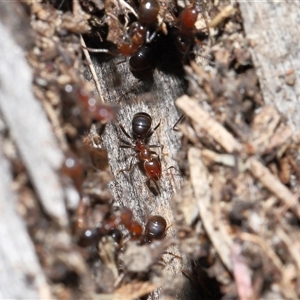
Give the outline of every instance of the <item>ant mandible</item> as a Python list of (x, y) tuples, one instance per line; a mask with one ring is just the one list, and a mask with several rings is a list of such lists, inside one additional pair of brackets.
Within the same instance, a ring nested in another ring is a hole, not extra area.
[[(153, 181), (158, 191), (160, 191), (158, 187), (157, 182), (160, 178), (162, 174), (162, 171), (160, 159), (157, 153), (150, 150), (150, 148), (159, 147), (163, 148), (158, 145), (146, 145), (148, 140), (160, 125), (160, 121), (153, 130), (151, 129), (152, 123), (152, 119), (150, 115), (144, 112), (140, 112), (135, 114), (132, 121), (132, 136), (129, 135), (121, 124), (120, 125), (122, 132), (133, 142), (131, 143), (123, 141), (127, 144), (120, 145), (120, 148), (129, 148), (133, 149), (136, 153), (133, 158), (136, 157), (143, 163), (143, 167), (148, 179)], [(132, 159), (131, 161), (129, 169), (123, 169), (118, 172), (130, 171), (132, 168)]]

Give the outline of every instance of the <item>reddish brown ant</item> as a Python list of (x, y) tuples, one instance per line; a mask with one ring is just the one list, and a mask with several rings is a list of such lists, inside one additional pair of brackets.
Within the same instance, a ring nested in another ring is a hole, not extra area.
[[(130, 63), (129, 61), (130, 69), (134, 72), (139, 72), (149, 68), (149, 67), (153, 66), (155, 58), (154, 51), (152, 51), (151, 47), (144, 45), (145, 42), (149, 43), (153, 41), (159, 28), (157, 28), (152, 35), (150, 31), (152, 23), (153, 25), (157, 19), (158, 14), (160, 9), (159, 4), (157, 0), (142, 0), (139, 5), (137, 16), (138, 20), (130, 25), (123, 42), (117, 45), (117, 49), (118, 53), (126, 57), (130, 57)], [(106, 53), (114, 55), (110, 50), (104, 49), (96, 49), (86, 48), (91, 52)]]
[(160, 9), (159, 4), (156, 0), (141, 0), (138, 11), (138, 21), (131, 24), (128, 33), (129, 41), (126, 42), (118, 46), (118, 52), (124, 56), (132, 56), (138, 52), (139, 48), (143, 45), (145, 41), (148, 43), (152, 41), (155, 37), (155, 33), (150, 36), (149, 25), (153, 24), (156, 20)]
[(160, 240), (164, 237), (167, 228), (167, 224), (166, 220), (162, 216), (158, 215), (151, 216), (146, 223), (144, 232), (142, 226), (138, 222), (133, 219), (133, 214), (131, 210), (125, 207), (124, 206), (118, 214), (110, 216), (110, 217), (104, 220), (96, 227), (91, 229), (87, 229), (82, 232), (80, 237), (78, 241), (78, 244), (83, 247), (87, 247), (92, 245), (96, 245), (100, 238), (106, 235), (110, 235), (114, 238), (116, 242), (120, 242), (122, 238), (122, 232), (118, 228), (121, 224), (130, 232), (131, 239), (138, 240), (142, 243), (151, 243), (156, 240)]
[(79, 193), (83, 192), (82, 191), (82, 185), (84, 177), (84, 169), (83, 165), (79, 159), (72, 153), (69, 153), (66, 157), (63, 163), (61, 168), (62, 174), (68, 177), (73, 181), (74, 185)]
[(100, 103), (96, 98), (91, 95), (91, 93), (84, 88), (78, 85), (67, 84), (64, 88), (64, 92), (71, 98), (75, 100), (79, 106), (88, 111), (95, 120), (99, 122), (104, 123), (110, 122), (116, 119), (116, 115), (118, 111), (118, 106)]
[(83, 247), (87, 247), (92, 245), (96, 245), (99, 240), (104, 236), (108, 235), (112, 236), (116, 240), (121, 239), (120, 234), (118, 227), (122, 225), (128, 230), (130, 234), (132, 239), (138, 239), (142, 236), (143, 230), (142, 226), (138, 222), (133, 219), (133, 214), (131, 210), (125, 207), (118, 212), (107, 217), (100, 223), (99, 223), (97, 227), (93, 228), (89, 228), (82, 231), (80, 236), (78, 240), (78, 244)]
[(174, 41), (177, 48), (179, 52), (183, 54), (187, 54), (189, 50), (192, 46), (194, 41), (195, 29), (195, 23), (196, 23), (199, 11), (194, 5), (190, 5), (192, 6), (187, 6), (180, 14), (177, 20), (177, 26), (176, 24), (177, 29), (175, 32), (175, 39)]
[[(148, 179), (153, 181), (156, 186), (157, 190), (160, 191), (156, 182), (161, 178), (162, 172), (160, 159), (157, 153), (150, 150), (150, 148), (159, 147), (163, 148), (158, 145), (146, 145), (147, 140), (150, 138), (155, 131), (160, 125), (160, 122), (152, 131), (151, 127), (152, 123), (152, 119), (148, 113), (141, 112), (134, 115), (132, 122), (132, 136), (129, 135), (120, 123), (120, 127), (122, 131), (132, 142), (125, 145), (120, 145), (120, 148), (129, 148), (133, 149), (136, 153), (135, 157), (136, 157), (143, 163), (143, 167)], [(119, 172), (128, 171), (132, 170), (132, 160), (129, 169), (121, 169)]]
[(198, 17), (200, 10), (194, 2), (193, 4), (186, 6), (179, 15), (176, 22), (176, 28), (173, 32), (175, 33), (174, 38), (174, 42), (179, 52), (185, 56), (188, 55), (190, 49), (192, 49), (195, 42), (201, 44), (200, 40), (198, 40), (196, 36), (198, 32), (195, 27)]

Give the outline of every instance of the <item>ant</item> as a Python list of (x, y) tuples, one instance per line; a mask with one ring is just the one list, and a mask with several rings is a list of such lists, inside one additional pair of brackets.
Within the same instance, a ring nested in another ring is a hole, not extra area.
[[(79, 134), (84, 134), (90, 127), (93, 121), (98, 122), (104, 130), (105, 125), (110, 122), (113, 122), (117, 117), (117, 113), (119, 109), (118, 105), (113, 105), (104, 103), (85, 88), (83, 82), (76, 83), (69, 83), (61, 87), (61, 95), (63, 99), (62, 104), (61, 113), (62, 117), (66, 122), (71, 124), (76, 129)], [(69, 135), (72, 143), (77, 137), (73, 134)], [(76, 149), (78, 145), (74, 145)]]
[(76, 104), (81, 108), (85, 110), (97, 121), (104, 124), (108, 122), (111, 122), (115, 120), (119, 107), (115, 105), (112, 105), (101, 103), (86, 89), (79, 85), (66, 84), (64, 88), (64, 92), (67, 97), (73, 100), (74, 98)]
[(136, 54), (141, 46), (143, 45), (145, 41), (149, 43), (154, 39), (155, 33), (150, 36), (150, 30), (149, 32), (150, 25), (154, 23), (156, 20), (160, 9), (159, 4), (156, 0), (141, 0), (138, 11), (138, 21), (134, 22), (130, 25), (128, 33), (129, 41), (122, 44), (118, 46), (118, 52), (124, 56), (132, 56)]
[(62, 174), (70, 178), (73, 182), (75, 187), (80, 194), (82, 193), (82, 186), (84, 178), (84, 167), (80, 160), (72, 153), (68, 153), (61, 167), (61, 170)]
[[(128, 31), (123, 39), (122, 43), (117, 43), (117, 52), (125, 57), (130, 57), (129, 65), (131, 70), (134, 72), (139, 72), (149, 68), (153, 66), (155, 62), (156, 54), (154, 50), (149, 45), (145, 45), (145, 41), (148, 44), (152, 42), (156, 36), (160, 26), (159, 25), (151, 35), (151, 29), (153, 24), (155, 24), (160, 8), (159, 4), (157, 0), (141, 0), (136, 16), (137, 16), (137, 21), (133, 22), (129, 27)], [(107, 49), (97, 49), (85, 48), (91, 52), (100, 53), (107, 53), (112, 55), (116, 55), (116, 54)]]
[(133, 219), (133, 212), (129, 208), (123, 207), (120, 211), (107, 217), (100, 223), (94, 228), (89, 228), (82, 231), (77, 242), (81, 247), (87, 247), (92, 245), (96, 245), (103, 236), (109, 235), (113, 237), (117, 242), (121, 240), (122, 234), (118, 228), (121, 224), (128, 230), (130, 234), (132, 239), (137, 239), (141, 237), (143, 232), (143, 228), (138, 222)]
[(112, 237), (116, 242), (116, 243), (120, 243), (122, 236), (122, 232), (118, 228), (118, 226), (122, 225), (130, 232), (131, 239), (139, 241), (139, 244), (150, 243), (157, 240), (161, 240), (165, 235), (167, 228), (167, 224), (166, 220), (162, 216), (158, 215), (151, 216), (146, 223), (144, 232), (142, 226), (138, 222), (133, 219), (133, 214), (131, 210), (125, 207), (121, 209), (118, 215), (114, 215), (104, 220), (96, 227), (91, 229), (87, 229), (82, 232), (80, 237), (77, 243), (82, 247), (87, 247), (92, 245), (96, 245), (99, 240), (104, 236), (108, 235)]
[(195, 23), (196, 23), (199, 11), (194, 5), (190, 6), (187, 6), (180, 14), (178, 18), (177, 25), (178, 23), (178, 30), (177, 35), (175, 39), (175, 43), (177, 48), (180, 52), (184, 54), (187, 53), (193, 42), (194, 36), (195, 27)]
[(136, 53), (130, 57), (129, 62), (129, 67), (131, 71), (136, 72), (140, 72), (153, 67), (157, 58), (155, 49), (149, 45), (144, 44), (146, 45), (142, 45)]
[[(136, 157), (143, 163), (143, 167), (149, 181), (153, 181), (158, 191), (160, 191), (158, 187), (157, 182), (160, 178), (162, 174), (162, 171), (160, 159), (156, 152), (150, 150), (149, 148), (162, 147), (158, 145), (146, 145), (147, 140), (150, 138), (155, 131), (160, 125), (160, 121), (153, 130), (151, 129), (152, 123), (152, 119), (150, 115), (144, 112), (140, 112), (135, 114), (132, 120), (132, 136), (129, 135), (121, 124), (119, 125), (122, 131), (133, 143), (126, 142), (126, 145), (120, 145), (120, 148), (129, 148), (133, 149), (136, 153), (135, 157)], [(131, 161), (130, 168), (120, 170), (119, 173), (125, 171), (130, 171), (132, 168), (132, 159)]]
[[(123, 54), (119, 47), (119, 52), (125, 56), (130, 56), (129, 62), (129, 66), (132, 72), (140, 72), (155, 66), (154, 65), (159, 54), (157, 47), (158, 41), (161, 40), (161, 36), (156, 30), (149, 39), (149, 30), (138, 22), (136, 22), (131, 25), (136, 29), (129, 31), (132, 32), (131, 37), (130, 50)], [(177, 49), (182, 55), (186, 56), (191, 48), (192, 48), (195, 41), (196, 30), (195, 26), (200, 10), (195, 4), (193, 4), (186, 7), (180, 14), (177, 20), (176, 28), (174, 32), (174, 42)], [(146, 8), (147, 2), (150, 8), (148, 13), (153, 15), (153, 19), (150, 21), (153, 23), (157, 17), (159, 9), (160, 8), (153, 3), (157, 0), (145, 0), (140, 4), (139, 17), (142, 21), (142, 13)], [(153, 42), (150, 44), (144, 44), (145, 39), (146, 43)], [(154, 12), (150, 12), (152, 8)], [(138, 35), (139, 39), (136, 39)]]
[(201, 45), (201, 41), (197, 39), (196, 35), (198, 33), (195, 27), (198, 17), (200, 11), (199, 7), (197, 7), (195, 3), (187, 6), (182, 10), (177, 19), (175, 28), (174, 33), (174, 42), (179, 52), (185, 56), (187, 55), (189, 51), (193, 46), (195, 41)]

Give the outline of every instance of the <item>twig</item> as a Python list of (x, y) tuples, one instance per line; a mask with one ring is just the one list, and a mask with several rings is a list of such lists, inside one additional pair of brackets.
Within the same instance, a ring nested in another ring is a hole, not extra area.
[(279, 179), (272, 174), (266, 167), (255, 158), (252, 157), (248, 159), (248, 167), (253, 176), (259, 180), (266, 188), (277, 196), (283, 203), (285, 205), (293, 211), (298, 218), (300, 218), (300, 208), (298, 203), (297, 196), (293, 195), (288, 188), (281, 183)]
[(88, 50), (86, 49), (86, 45), (82, 36), (81, 34), (80, 36), (80, 42), (82, 46), (84, 55), (85, 55), (90, 70), (98, 92), (101, 103), (105, 103), (105, 101), (102, 95), (102, 93), (98, 78), (97, 74), (96, 73), (95, 69), (90, 57)]
[(299, 241), (297, 240), (296, 242), (292, 240), (291, 239), (285, 231), (281, 228), (277, 228), (276, 233), (286, 246), (291, 256), (295, 262), (297, 266), (298, 270), (299, 273), (300, 269), (300, 265), (299, 248)]
[(232, 271), (232, 264), (230, 258), (230, 249), (232, 245), (232, 239), (227, 235), (214, 228), (214, 217), (211, 208), (211, 202), (212, 194), (208, 177), (209, 177), (207, 168), (206, 168), (201, 159), (201, 151), (196, 148), (190, 148), (188, 154), (188, 159), (190, 167), (191, 180), (199, 210), (200, 216), (203, 223), (204, 227), (221, 259), (224, 264), (229, 271)]
[(137, 19), (138, 17), (138, 16), (136, 12), (128, 3), (123, 0), (118, 0), (119, 4), (124, 7), (128, 9)]
[(211, 29), (212, 28), (216, 27), (226, 19), (230, 17), (232, 15), (237, 11), (235, 8), (230, 5), (228, 5), (214, 17), (208, 25)]
[[(194, 100), (185, 95), (177, 99), (176, 103), (180, 109), (196, 123), (200, 126), (201, 129), (205, 131), (230, 154), (234, 151), (240, 152), (242, 149), (242, 145), (219, 123), (215, 120)], [(245, 164), (254, 177), (260, 181), (262, 185), (266, 188), (282, 201), (282, 203), (293, 211), (298, 218), (300, 218), (300, 207), (297, 200), (298, 196), (293, 194), (288, 188), (281, 183), (279, 179), (272, 174), (257, 158), (251, 156), (245, 163)]]
[(244, 232), (239, 234), (239, 236), (242, 240), (254, 243), (260, 246), (264, 252), (270, 259), (278, 270), (282, 277), (281, 280), (281, 285), (282, 293), (283, 291), (285, 297), (291, 299), (298, 299), (297, 295), (291, 285), (291, 282), (287, 281), (285, 277), (285, 268), (284, 266), (277, 255), (274, 251), (262, 238), (255, 235)]
[(220, 144), (227, 152), (231, 153), (235, 151), (240, 152), (242, 149), (242, 145), (234, 138), (232, 134), (227, 131), (221, 124), (216, 121), (203, 109), (198, 104), (196, 100), (184, 95), (176, 100), (177, 106), (189, 117), (195, 122), (201, 126), (201, 128), (214, 138), (214, 140)]

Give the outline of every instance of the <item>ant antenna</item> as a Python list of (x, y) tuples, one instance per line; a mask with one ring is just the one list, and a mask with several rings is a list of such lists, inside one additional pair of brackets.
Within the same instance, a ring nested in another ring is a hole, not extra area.
[(141, 80), (139, 80), (136, 82), (126, 91), (118, 98), (117, 103), (119, 103), (122, 98), (132, 90), (134, 89), (134, 86), (135, 88), (140, 81), (141, 83)]

